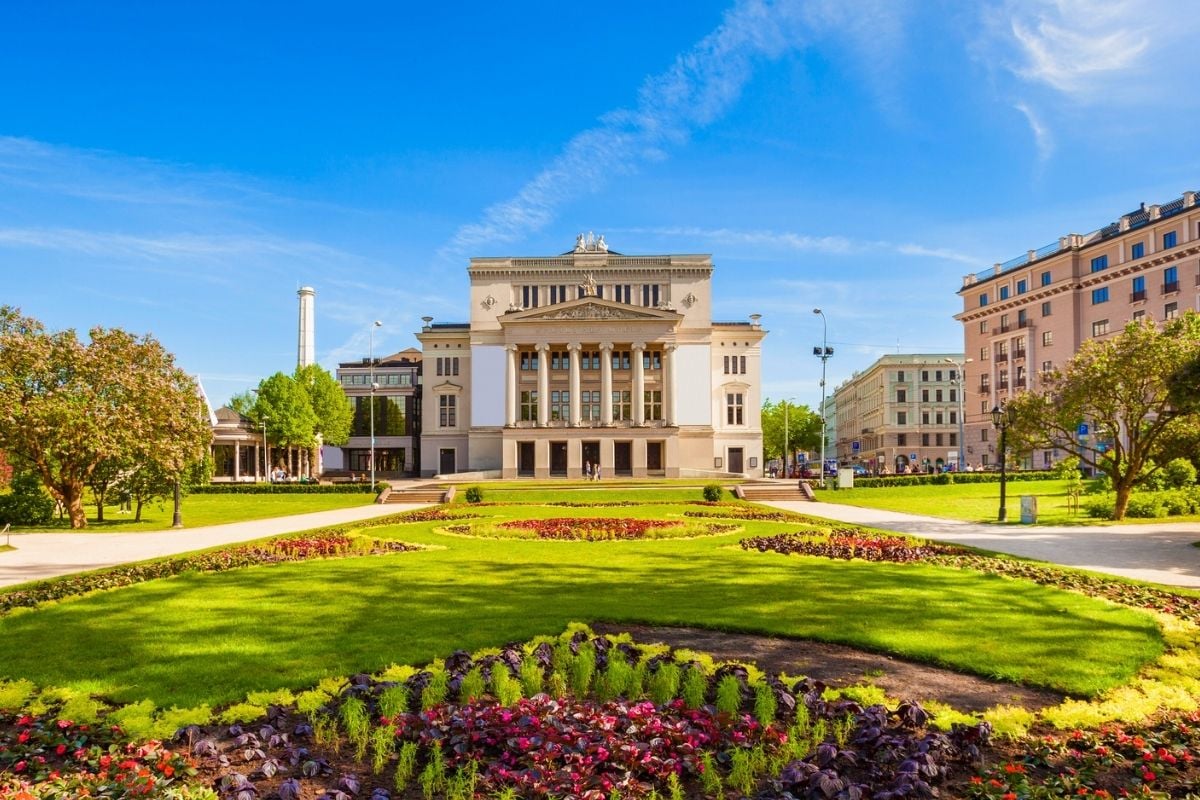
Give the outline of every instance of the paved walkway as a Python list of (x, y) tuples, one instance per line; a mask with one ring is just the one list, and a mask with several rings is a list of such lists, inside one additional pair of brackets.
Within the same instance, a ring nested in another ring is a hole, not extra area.
[(857, 507), (823, 502), (771, 501), (764, 504), (808, 515), (912, 534), (928, 539), (962, 544), (1089, 570), (1175, 586), (1200, 587), (1200, 549), (1190, 545), (1200, 540), (1200, 523), (1194, 522), (1093, 526), (1032, 526), (971, 523), (885, 510)]
[(423, 507), (429, 504), (373, 504), (333, 510), (212, 526), (143, 533), (45, 533), (13, 534), (11, 540), (15, 550), (0, 552), (0, 587), (25, 582), (256, 539), (380, 517)]

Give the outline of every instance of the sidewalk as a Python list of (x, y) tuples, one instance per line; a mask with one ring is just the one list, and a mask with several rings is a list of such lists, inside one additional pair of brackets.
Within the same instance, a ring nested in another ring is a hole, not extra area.
[(45, 533), (13, 534), (11, 542), (15, 550), (0, 552), (0, 587), (191, 551), (395, 514), (423, 507), (428, 504), (388, 504), (363, 506), (220, 525), (158, 532), (105, 534), (97, 533)]
[(1017, 524), (979, 524), (870, 508), (863, 508), (824, 502), (766, 501), (766, 505), (807, 515), (916, 535), (927, 539), (961, 544), (1098, 572), (1169, 585), (1200, 588), (1200, 548), (1190, 546), (1200, 540), (1200, 522), (1094, 526), (1025, 526)]

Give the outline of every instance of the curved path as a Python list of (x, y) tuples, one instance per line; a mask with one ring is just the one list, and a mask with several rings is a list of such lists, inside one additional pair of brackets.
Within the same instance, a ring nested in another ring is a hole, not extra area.
[(1191, 545), (1200, 540), (1200, 523), (1192, 522), (1094, 526), (1028, 526), (1016, 524), (979, 524), (879, 509), (858, 507), (825, 502), (767, 501), (766, 505), (803, 514), (916, 535), (927, 539), (961, 544), (1103, 573), (1174, 586), (1200, 587), (1200, 549)]
[(0, 552), (0, 587), (191, 551), (395, 514), (423, 507), (429, 504), (381, 504), (369, 505), (220, 525), (145, 533), (48, 533), (12, 534), (14, 550)]

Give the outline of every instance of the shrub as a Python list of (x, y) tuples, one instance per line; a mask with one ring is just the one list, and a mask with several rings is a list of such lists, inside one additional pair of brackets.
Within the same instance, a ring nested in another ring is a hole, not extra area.
[(11, 484), (11, 493), (0, 497), (0, 527), (4, 524), (21, 525), (44, 525), (50, 522), (56, 503), (43, 490), (40, 480), (32, 473), (22, 472), (14, 475)]
[(477, 486), (471, 486), (466, 489), (464, 496), (467, 503), (476, 504), (483, 501), (483, 492), (481, 488)]
[(1164, 479), (1168, 488), (1179, 489), (1189, 487), (1195, 484), (1197, 479), (1197, 469), (1187, 458), (1176, 458), (1165, 465), (1163, 469)]
[(1168, 512), (1161, 493), (1156, 492), (1137, 493), (1130, 496), (1126, 512), (1128, 517), (1139, 518), (1157, 518), (1166, 517)]
[[(296, 483), (251, 483), (213, 484), (190, 487), (189, 493), (196, 494), (352, 494), (373, 493), (369, 482), (357, 483), (336, 484)], [(376, 490), (380, 491), (389, 488), (387, 484), (377, 481)]]
[(724, 489), (718, 484), (713, 483), (703, 486), (703, 497), (705, 501), (712, 502), (718, 502), (724, 497)]

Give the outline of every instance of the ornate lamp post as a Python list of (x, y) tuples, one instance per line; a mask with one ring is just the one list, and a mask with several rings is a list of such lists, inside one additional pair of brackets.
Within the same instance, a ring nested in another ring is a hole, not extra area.
[(826, 391), (826, 362), (835, 350), (827, 345), (827, 320), (821, 308), (814, 308), (813, 313), (821, 317), (823, 325), (822, 347), (813, 347), (813, 354), (822, 361), (821, 394), (821, 402), (820, 415), (822, 426), (820, 455), (821, 459), (819, 472), (820, 476), (819, 484), (821, 488), (825, 487), (826, 426), (826, 413), (825, 409)]
[(375, 329), (382, 326), (382, 322), (377, 320), (372, 323), (369, 333), (370, 394), (370, 480), (372, 492), (375, 492), (376, 480), (375, 447), (376, 442), (375, 435), (375, 404), (377, 385), (375, 381), (373, 350), (373, 338)]
[(958, 449), (957, 470), (960, 475), (965, 471), (966, 462), (965, 455), (965, 379), (965, 364), (970, 363), (974, 360), (968, 357), (960, 363), (948, 357), (945, 362), (955, 365), (957, 369), (958, 399)]
[(999, 431), (1000, 483), (1000, 504), (998, 516), (998, 522), (1005, 522), (1007, 517), (1006, 500), (1006, 432), (1012, 420), (1010, 409), (995, 406), (990, 413), (993, 425)]

